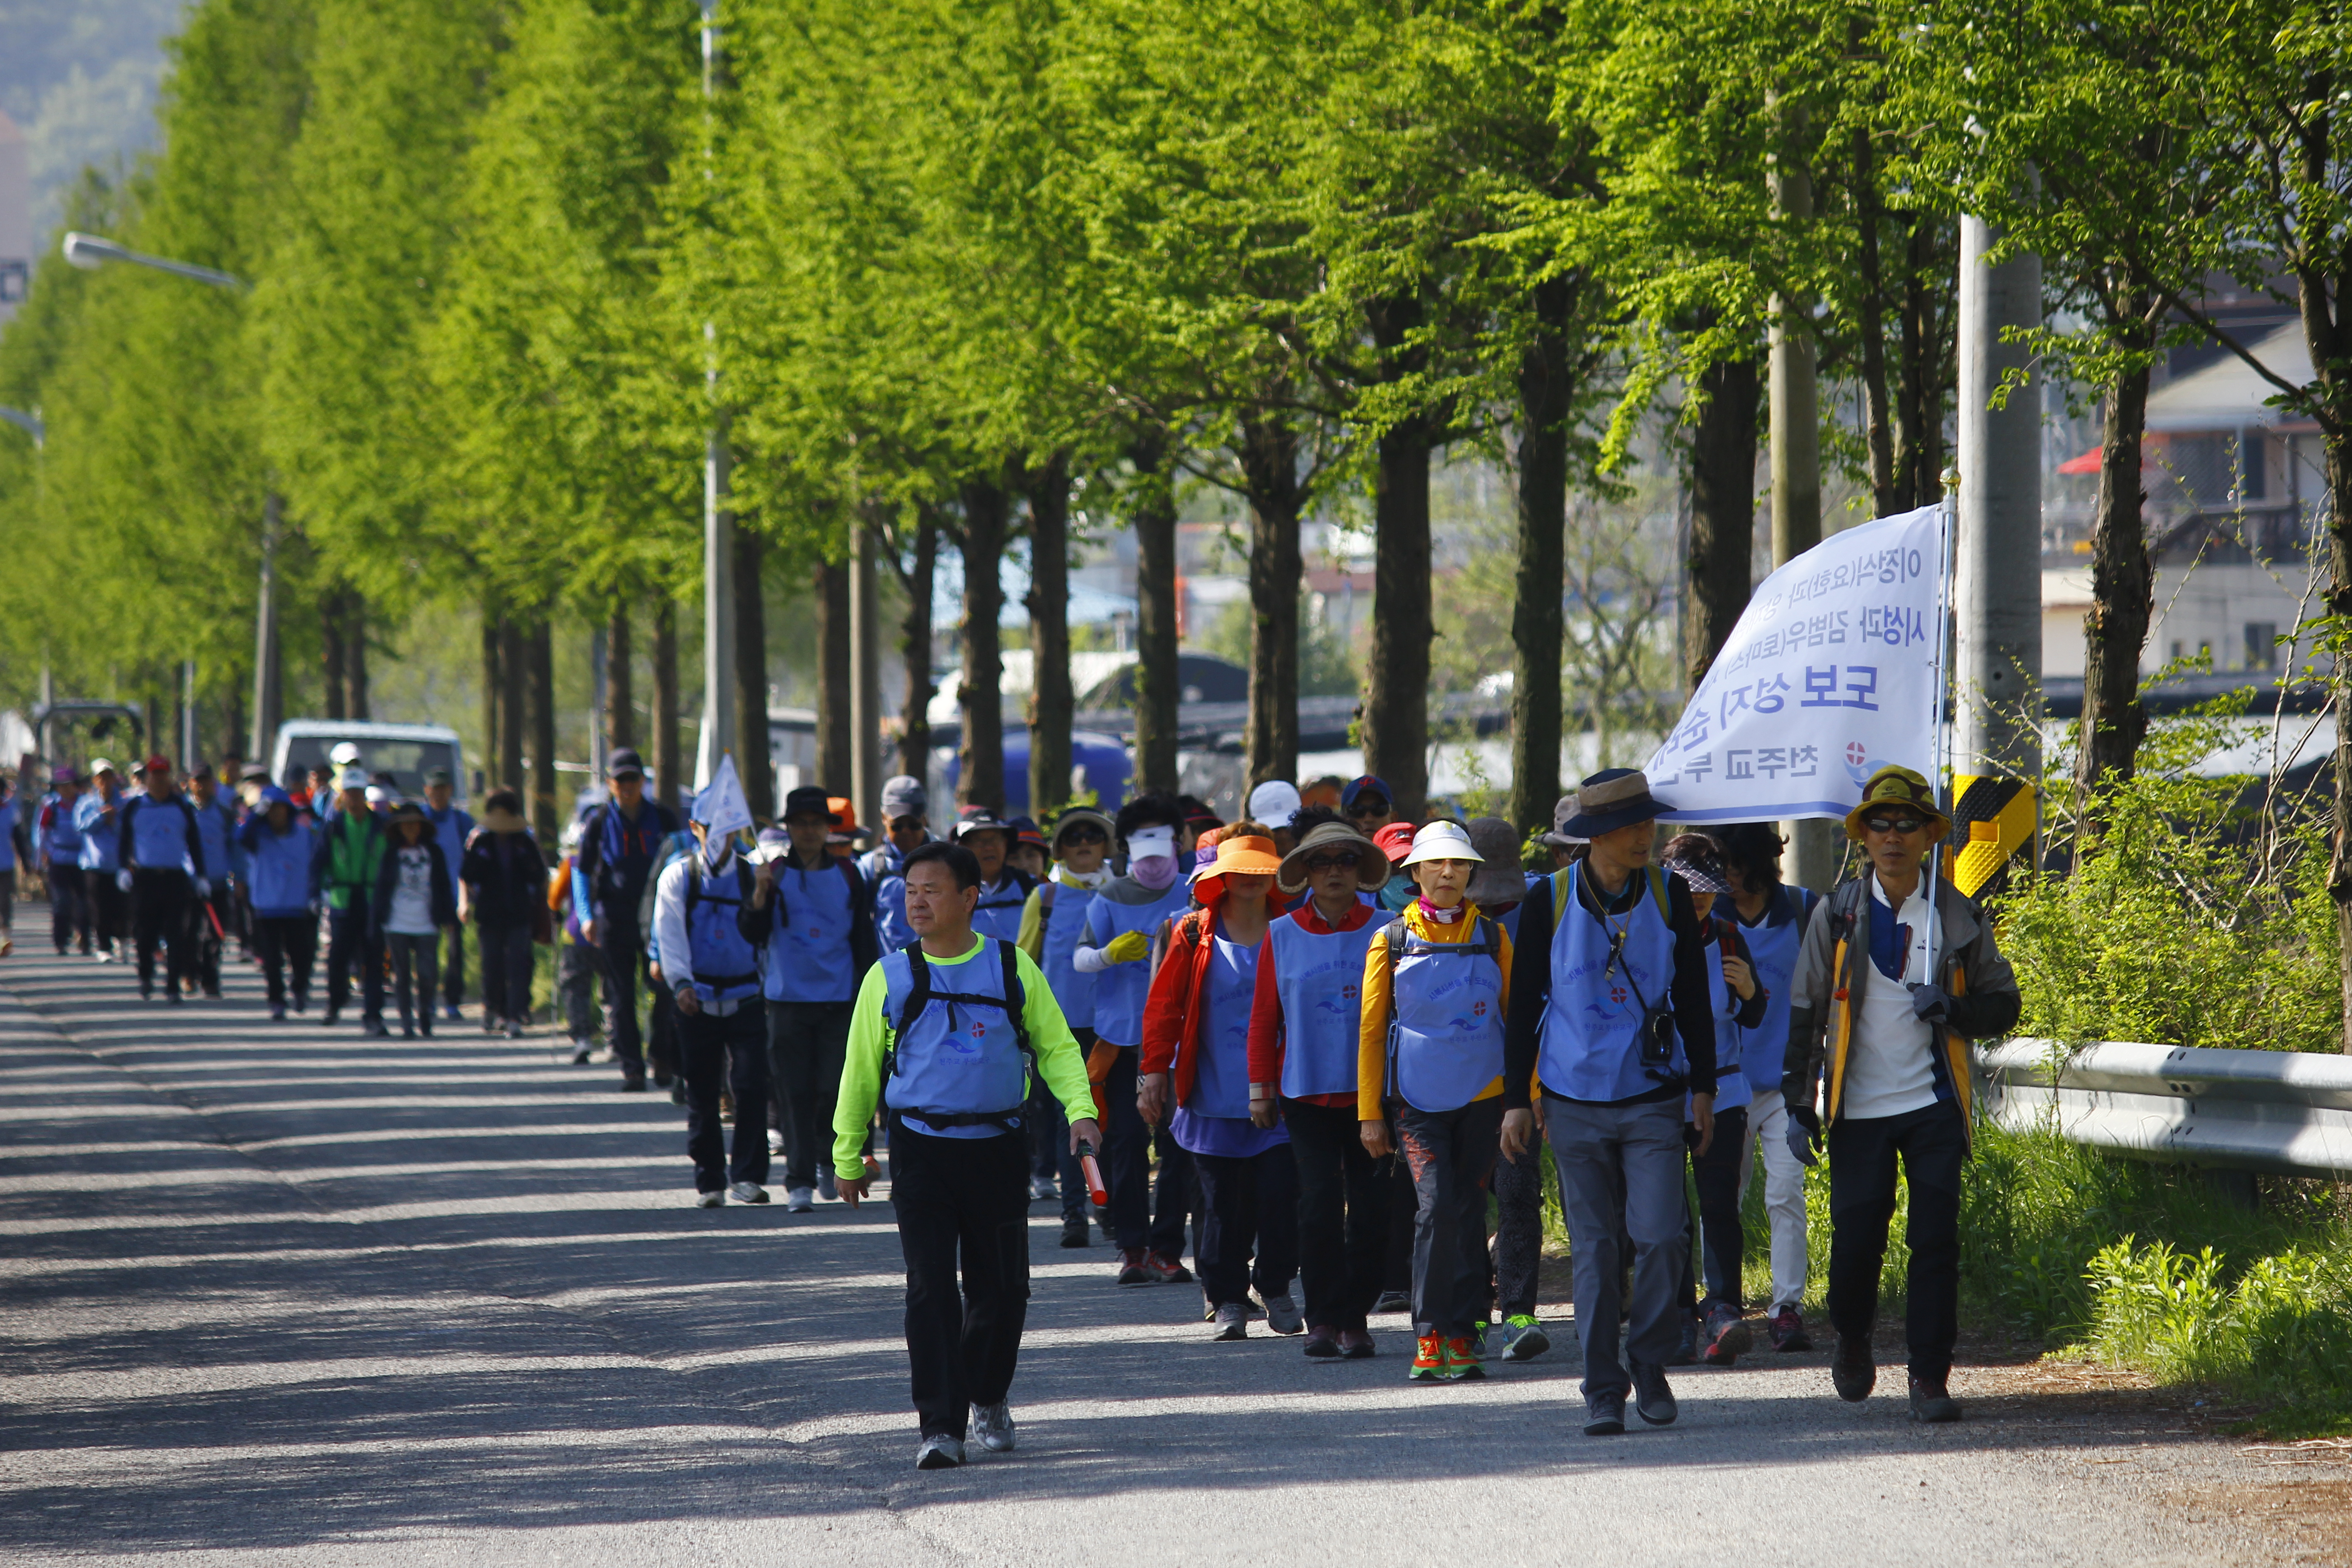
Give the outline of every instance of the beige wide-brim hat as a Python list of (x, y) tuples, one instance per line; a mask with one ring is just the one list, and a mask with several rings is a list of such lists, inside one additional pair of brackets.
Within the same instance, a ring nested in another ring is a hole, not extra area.
[(1315, 826), (1288, 855), (1281, 859), (1276, 886), (1285, 894), (1297, 894), (1307, 887), (1306, 860), (1335, 847), (1345, 847), (1356, 855), (1358, 861), (1357, 875), (1360, 889), (1377, 889), (1384, 885), (1391, 875), (1388, 858), (1370, 839), (1345, 822), (1326, 822)]

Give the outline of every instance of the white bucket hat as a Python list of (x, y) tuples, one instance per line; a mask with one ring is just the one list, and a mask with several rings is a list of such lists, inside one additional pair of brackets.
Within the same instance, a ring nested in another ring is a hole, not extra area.
[(1426, 824), (1416, 832), (1409, 853), (1402, 863), (1406, 867), (1430, 860), (1452, 859), (1483, 864), (1485, 858), (1475, 849), (1465, 827), (1452, 821), (1436, 821)]

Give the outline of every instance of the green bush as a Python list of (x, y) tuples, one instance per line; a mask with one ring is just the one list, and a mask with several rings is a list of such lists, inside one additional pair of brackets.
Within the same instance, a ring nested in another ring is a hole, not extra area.
[(2105, 1360), (2138, 1367), (2163, 1382), (2214, 1384), (2309, 1415), (2336, 1415), (2352, 1406), (2352, 1280), (2341, 1258), (2297, 1248), (2257, 1258), (2231, 1282), (2227, 1258), (2210, 1245), (2191, 1253), (2159, 1240), (2143, 1248), (2129, 1236), (2096, 1253), (2086, 1273), (2095, 1305), (2083, 1349)]

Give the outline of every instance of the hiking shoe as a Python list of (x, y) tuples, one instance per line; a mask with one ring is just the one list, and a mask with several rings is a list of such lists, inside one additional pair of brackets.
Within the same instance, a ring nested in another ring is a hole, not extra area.
[(814, 1205), (814, 1192), (808, 1187), (792, 1187), (787, 1190), (786, 1210), (790, 1213), (802, 1214), (813, 1212)]
[(1549, 1338), (1537, 1319), (1532, 1314), (1516, 1314), (1507, 1319), (1501, 1331), (1502, 1359), (1507, 1362), (1523, 1362), (1531, 1360), (1546, 1352), (1549, 1347)]
[(1583, 1434), (1589, 1436), (1622, 1435), (1624, 1428), (1624, 1395), (1621, 1391), (1589, 1395), (1587, 1402), (1587, 1414), (1582, 1427)]
[(1153, 1282), (1170, 1284), (1192, 1282), (1194, 1277), (1180, 1259), (1155, 1253), (1147, 1255), (1145, 1266)]
[(1229, 1302), (1214, 1306), (1213, 1319), (1217, 1329), (1212, 1339), (1220, 1342), (1246, 1340), (1247, 1308), (1242, 1303)]
[(1338, 1333), (1328, 1325), (1317, 1325), (1307, 1330), (1302, 1353), (1314, 1359), (1338, 1359), (1343, 1354)]
[(1833, 1384), (1839, 1398), (1848, 1402), (1861, 1402), (1869, 1396), (1874, 1385), (1875, 1367), (1871, 1345), (1867, 1338), (1854, 1338), (1840, 1333), (1831, 1369)]
[(1060, 1246), (1066, 1248), (1081, 1248), (1088, 1247), (1090, 1242), (1087, 1222), (1082, 1217), (1066, 1219), (1063, 1226)]
[(748, 1181), (737, 1181), (730, 1184), (730, 1193), (736, 1200), (746, 1204), (761, 1205), (770, 1203), (770, 1196), (766, 1190), (758, 1184)]
[(1376, 1347), (1372, 1338), (1367, 1330), (1342, 1330), (1338, 1337), (1342, 1359), (1369, 1359), (1376, 1355)]
[(717, 1208), (723, 1207), (726, 1200), (726, 1193), (724, 1189), (714, 1189), (697, 1193), (696, 1206), (703, 1208)]
[(1783, 1305), (1767, 1321), (1767, 1331), (1773, 1349), (1777, 1352), (1804, 1352), (1813, 1348), (1800, 1311), (1794, 1305)]
[(1030, 1184), (1030, 1197), (1033, 1202), (1058, 1202), (1060, 1195), (1057, 1184), (1053, 1178), (1045, 1176), (1033, 1176)]
[(403, 1038), (412, 1039), (415, 1037), (415, 1030), (413, 1024), (404, 1024), (401, 1033)]
[(1303, 1316), (1288, 1291), (1264, 1297), (1266, 1322), (1276, 1334), (1289, 1335), (1304, 1332), (1305, 1325)]
[(992, 1452), (1010, 1452), (1016, 1447), (1014, 1426), (1007, 1400), (989, 1405), (974, 1404), (971, 1406), (971, 1424), (973, 1433), (983, 1447)]
[(1678, 1415), (1678, 1406), (1662, 1366), (1633, 1361), (1631, 1370), (1635, 1387), (1635, 1412), (1646, 1423), (1653, 1426), (1673, 1425)]
[(518, 1040), (523, 1038), (524, 1031), (521, 1022), (514, 1019), (507, 1019), (503, 1026), (504, 1037), (509, 1040)]
[(450, 1022), (463, 1022), (463, 1009), (458, 1004), (451, 1003), (445, 1005), (444, 1016)]
[(950, 1435), (925, 1435), (919, 1448), (917, 1468), (923, 1470), (933, 1470), (961, 1467), (965, 1463), (965, 1447), (963, 1441)]
[(1727, 1303), (1720, 1303), (1708, 1313), (1706, 1323), (1705, 1344), (1699, 1359), (1706, 1365), (1728, 1368), (1752, 1347), (1753, 1337), (1739, 1310)]
[(152, 982), (142, 982), (139, 990), (140, 998), (143, 1001), (152, 1000), (153, 995), (153, 987)]
[(1697, 1362), (1699, 1324), (1696, 1317), (1685, 1316), (1682, 1321), (1677, 1349), (1665, 1364), (1674, 1366), (1695, 1365)]
[(821, 1199), (827, 1202), (839, 1201), (839, 1189), (833, 1166), (819, 1165), (816, 1173), (816, 1193)]
[(321, 1026), (331, 1027), (336, 1025), (341, 1016), (341, 1008), (330, 1003), (321, 1016)]
[(1119, 1267), (1116, 1283), (1124, 1286), (1155, 1283), (1156, 1278), (1147, 1262), (1145, 1253), (1140, 1248), (1122, 1248), (1119, 1255)]
[(648, 1086), (646, 1077), (642, 1074), (624, 1076), (619, 1086), (622, 1092), (641, 1093), (646, 1091)]
[(1915, 1375), (1909, 1378), (1908, 1390), (1912, 1419), (1921, 1423), (1937, 1424), (1958, 1421), (1962, 1416), (1962, 1405), (1949, 1395), (1945, 1379), (1926, 1380)]
[(288, 1016), (288, 1010), (285, 1005), (281, 1003), (272, 1005), (269, 1014), (270, 1021), (275, 1022), (280, 1022), (285, 1021)]
[(575, 1039), (573, 1043), (575, 1049), (572, 1060), (572, 1066), (590, 1065), (593, 1061), (595, 1054), (593, 1046), (589, 1041)]
[(674, 1106), (684, 1106), (687, 1099), (687, 1086), (682, 1077), (673, 1079), (669, 1086), (670, 1097)]
[(1370, 1310), (1374, 1314), (1394, 1311), (1410, 1311), (1412, 1304), (1410, 1296), (1403, 1291), (1383, 1291), (1378, 1298)]
[(1414, 1356), (1408, 1372), (1408, 1379), (1413, 1381), (1449, 1381), (1454, 1374), (1449, 1371), (1444, 1342), (1434, 1332), (1418, 1336)]
[(1443, 1352), (1449, 1378), (1454, 1380), (1480, 1379), (1486, 1376), (1476, 1344), (1471, 1336), (1448, 1337), (1444, 1342)]

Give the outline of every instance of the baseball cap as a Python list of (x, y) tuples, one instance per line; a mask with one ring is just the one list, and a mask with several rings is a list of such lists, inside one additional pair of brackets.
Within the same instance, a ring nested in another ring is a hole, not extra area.
[(367, 790), (371, 783), (364, 770), (355, 766), (345, 766), (336, 777), (335, 784), (338, 790)]
[(1287, 827), (1292, 824), (1302, 805), (1299, 790), (1287, 780), (1268, 780), (1256, 786), (1249, 795), (1245, 816), (1270, 827)]
[(631, 774), (644, 775), (645, 770), (639, 752), (634, 749), (625, 747), (615, 750), (608, 758), (604, 771), (608, 778), (618, 778)]
[(797, 815), (809, 815), (825, 818), (830, 823), (832, 811), (827, 794), (821, 786), (803, 785), (789, 791), (785, 796), (780, 820), (788, 820)]
[(928, 813), (928, 793), (922, 782), (909, 775), (892, 776), (882, 785), (880, 809), (883, 819), (887, 822), (906, 816), (922, 816)]
[(423, 778), (426, 785), (450, 785), (455, 783), (450, 769), (436, 767), (427, 771)]
[(953, 838), (960, 842), (975, 832), (993, 830), (1012, 834), (1012, 826), (983, 806), (971, 806), (965, 809), (953, 828)]
[(143, 765), (144, 771), (160, 773), (169, 775), (173, 771), (173, 764), (168, 757), (159, 752), (152, 754), (146, 759)]
[(1396, 806), (1396, 795), (1384, 780), (1376, 775), (1360, 775), (1344, 786), (1341, 795), (1341, 810), (1343, 815), (1351, 814), (1359, 799), (1368, 794), (1378, 795), (1392, 809)]
[(1415, 827), (1411, 823), (1393, 822), (1381, 828), (1373, 837), (1374, 842), (1393, 865), (1403, 859), (1410, 852), (1414, 840)]
[(354, 742), (345, 741), (337, 743), (330, 750), (329, 760), (339, 766), (346, 766), (359, 763), (362, 755), (360, 747)]

